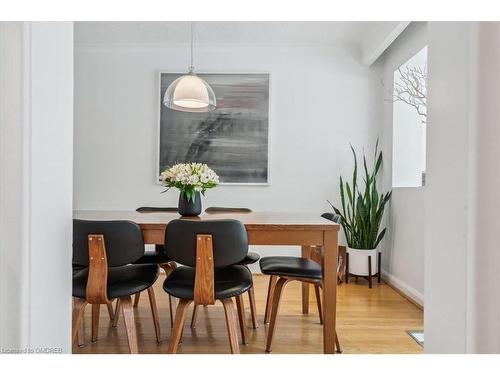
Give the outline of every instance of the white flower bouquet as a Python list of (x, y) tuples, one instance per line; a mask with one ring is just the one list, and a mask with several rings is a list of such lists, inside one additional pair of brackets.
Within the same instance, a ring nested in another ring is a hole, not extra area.
[(173, 187), (179, 189), (181, 193), (185, 195), (188, 200), (193, 202), (197, 192), (200, 192), (204, 195), (207, 189), (217, 186), (219, 182), (219, 178), (217, 174), (205, 164), (189, 162), (177, 164), (167, 169), (161, 173), (160, 178), (162, 186), (167, 187), (166, 191)]

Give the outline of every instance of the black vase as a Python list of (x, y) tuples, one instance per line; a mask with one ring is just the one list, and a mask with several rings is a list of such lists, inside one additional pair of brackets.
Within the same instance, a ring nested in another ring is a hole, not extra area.
[(185, 216), (197, 216), (201, 213), (202, 209), (200, 192), (196, 191), (194, 201), (189, 200), (183, 192), (180, 193), (178, 204), (178, 211), (180, 215)]

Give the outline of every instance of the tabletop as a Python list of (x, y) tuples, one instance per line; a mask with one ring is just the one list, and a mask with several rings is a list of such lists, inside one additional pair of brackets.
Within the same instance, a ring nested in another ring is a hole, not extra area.
[(206, 220), (234, 219), (242, 222), (248, 230), (257, 229), (262, 226), (268, 228), (277, 227), (275, 228), (285, 227), (289, 230), (331, 230), (338, 231), (340, 227), (338, 224), (323, 218), (318, 214), (310, 213), (276, 212), (224, 213), (213, 213), (211, 214), (203, 213), (198, 217), (182, 217), (178, 213), (166, 212), (159, 212), (141, 213), (136, 211), (104, 210), (75, 210), (73, 217), (76, 219), (91, 220), (129, 220), (135, 222), (140, 225), (165, 225), (170, 221), (175, 219)]

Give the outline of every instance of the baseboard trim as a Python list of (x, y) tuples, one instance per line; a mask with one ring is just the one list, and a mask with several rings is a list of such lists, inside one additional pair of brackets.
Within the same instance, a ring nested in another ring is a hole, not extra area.
[(398, 293), (407, 299), (419, 308), (419, 309), (424, 310), (424, 295), (395, 276), (391, 274), (384, 270), (382, 270), (382, 278), (386, 283), (388, 285)]

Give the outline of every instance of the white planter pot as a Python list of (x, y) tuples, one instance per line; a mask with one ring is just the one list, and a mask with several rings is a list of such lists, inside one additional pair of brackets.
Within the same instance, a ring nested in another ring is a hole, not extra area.
[(371, 275), (377, 274), (377, 249), (354, 249), (347, 247), (347, 252), (349, 255), (348, 273), (359, 276), (368, 276), (369, 274), (368, 261), (370, 255), (371, 257)]

